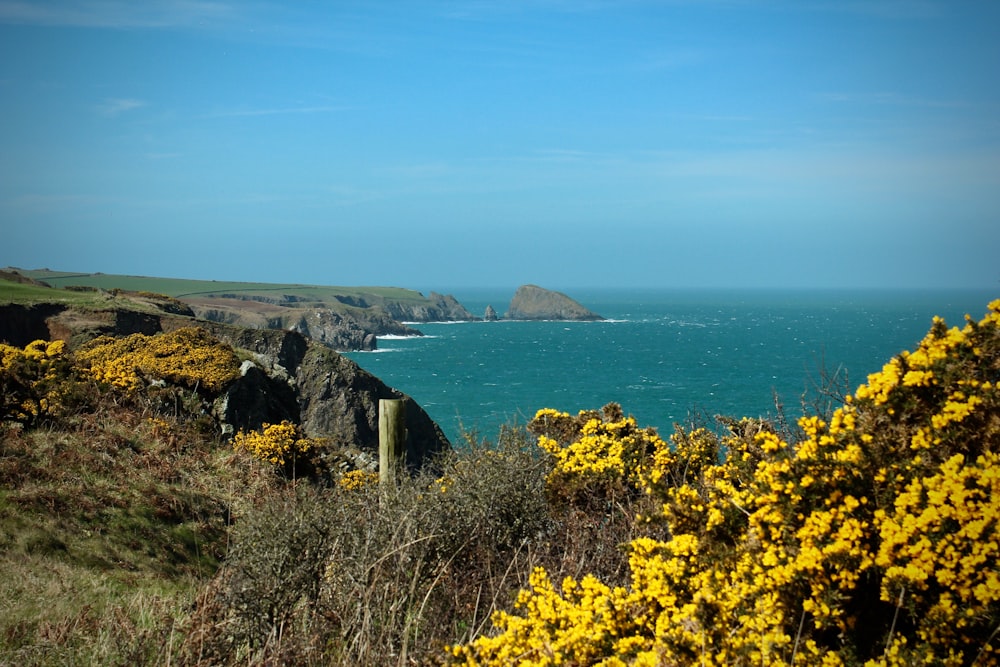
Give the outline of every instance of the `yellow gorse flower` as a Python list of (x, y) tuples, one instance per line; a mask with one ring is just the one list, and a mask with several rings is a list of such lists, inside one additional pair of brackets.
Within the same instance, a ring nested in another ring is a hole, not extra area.
[(135, 334), (119, 338), (103, 336), (83, 346), (76, 354), (78, 364), (100, 382), (131, 391), (141, 388), (147, 379), (159, 379), (189, 388), (203, 388), (209, 391), (217, 391), (239, 376), (239, 360), (231, 347), (213, 337), (201, 328), (188, 327), (154, 335)]
[(29, 422), (53, 413), (62, 406), (70, 377), (70, 360), (64, 341), (60, 340), (50, 341), (36, 340), (21, 348), (0, 343), (0, 421), (10, 419), (22, 422)]
[(350, 491), (356, 490), (379, 483), (379, 477), (377, 472), (361, 470), (352, 470), (343, 473), (338, 480), (340, 487)]
[(235, 451), (246, 451), (259, 460), (278, 466), (282, 466), (291, 461), (294, 457), (307, 454), (316, 447), (315, 440), (305, 437), (299, 426), (286, 420), (278, 424), (263, 424), (261, 431), (253, 431), (247, 432), (240, 430), (233, 438), (232, 443)]

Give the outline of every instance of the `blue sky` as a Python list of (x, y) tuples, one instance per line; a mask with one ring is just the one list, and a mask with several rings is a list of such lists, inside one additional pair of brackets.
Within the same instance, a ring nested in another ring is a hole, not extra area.
[(1000, 287), (1000, 3), (971, 0), (796, 0), (313, 2), (162, 0), (0, 1), (0, 265), (210, 279), (413, 287), (543, 285), (547, 286), (800, 287)]

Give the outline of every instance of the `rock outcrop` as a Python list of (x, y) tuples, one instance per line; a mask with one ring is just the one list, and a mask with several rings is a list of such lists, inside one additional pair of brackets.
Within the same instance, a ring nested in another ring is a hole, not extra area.
[(378, 450), (378, 405), (380, 399), (402, 399), (406, 402), (407, 464), (418, 468), (433, 454), (450, 448), (450, 444), (440, 428), (412, 398), (386, 385), (379, 379), (342, 355), (293, 331), (263, 330), (248, 330), (229, 327), (213, 327), (213, 334), (236, 347), (253, 353), (256, 366), (227, 388), (224, 399), (224, 409), (220, 415), (233, 430), (259, 427), (265, 421), (272, 423), (285, 419), (298, 422), (309, 436), (328, 438), (336, 448), (354, 448), (373, 453), (376, 458)]
[(391, 316), (397, 320), (409, 322), (475, 321), (479, 319), (473, 315), (451, 295), (442, 295), (432, 291), (427, 298), (427, 303), (408, 303), (397, 301), (384, 303), (384, 307)]
[(592, 312), (565, 294), (532, 285), (525, 285), (518, 288), (509, 305), (505, 318), (516, 320), (562, 320), (591, 321), (605, 319), (599, 315)]
[(499, 317), (496, 311), (492, 305), (487, 305), (484, 315), (484, 321), (498, 321)]
[(32, 305), (7, 304), (0, 307), (0, 342), (23, 346), (37, 339), (63, 339), (73, 347), (99, 335), (151, 334), (197, 325), (253, 358), (242, 366), (241, 377), (228, 385), (214, 400), (213, 413), (223, 433), (259, 428), (264, 423), (278, 423), (284, 419), (300, 423), (308, 436), (328, 438), (332, 444), (373, 453), (378, 458), (378, 403), (380, 399), (402, 399), (406, 402), (407, 462), (417, 468), (433, 454), (451, 447), (441, 429), (417, 403), (325, 345), (292, 330), (247, 328), (166, 313), (136, 312), (120, 308), (106, 310), (78, 310), (62, 304), (40, 303)]
[(376, 335), (388, 335), (418, 336), (422, 333), (395, 320), (383, 307), (370, 307), (352, 306), (345, 312), (339, 312), (323, 307), (291, 307), (259, 300), (232, 298), (192, 298), (187, 300), (197, 318), (249, 328), (293, 330), (339, 351), (377, 349)]

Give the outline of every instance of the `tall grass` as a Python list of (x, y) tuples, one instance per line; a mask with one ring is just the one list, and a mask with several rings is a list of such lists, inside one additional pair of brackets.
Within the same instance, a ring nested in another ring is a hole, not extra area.
[(214, 575), (227, 552), (230, 523), (270, 493), (278, 481), (272, 473), (222, 446), (191, 417), (154, 416), (148, 404), (127, 404), (105, 395), (83, 410), (29, 429), (14, 424), (0, 427), (0, 665), (106, 665), (163, 664), (163, 655), (179, 641), (175, 625), (192, 605), (199, 588)]
[(232, 550), (212, 588), (189, 621), (183, 660), (190, 664), (406, 665), (435, 662), (446, 644), (469, 640), (485, 631), (494, 612), (508, 607), (538, 565), (565, 576), (591, 571), (624, 583), (622, 546), (646, 528), (634, 520), (642, 498), (605, 509), (604, 513), (585, 513), (554, 503), (547, 497), (545, 478), (550, 469), (524, 429), (503, 429), (495, 444), (473, 443), (436, 461), (437, 472), (400, 480), (398, 486), (387, 488), (375, 484), (356, 489), (302, 487), (287, 490), (234, 529)]

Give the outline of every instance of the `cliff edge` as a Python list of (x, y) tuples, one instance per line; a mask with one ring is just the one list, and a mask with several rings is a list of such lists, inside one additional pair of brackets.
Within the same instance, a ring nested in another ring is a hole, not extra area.
[(138, 333), (152, 335), (196, 326), (236, 349), (245, 360), (240, 377), (205, 399), (204, 414), (213, 416), (221, 436), (240, 430), (257, 430), (265, 423), (275, 424), (287, 419), (300, 425), (309, 437), (327, 438), (335, 448), (356, 448), (378, 458), (378, 404), (380, 399), (403, 399), (406, 407), (407, 462), (411, 468), (421, 467), (435, 455), (452, 447), (441, 429), (412, 398), (391, 387), (325, 345), (294, 330), (259, 329), (197, 319), (189, 309), (179, 307), (175, 299), (144, 293), (57, 290), (35, 282), (0, 280), (0, 342), (21, 348), (34, 340), (64, 340), (71, 350), (100, 335), (118, 337)]

